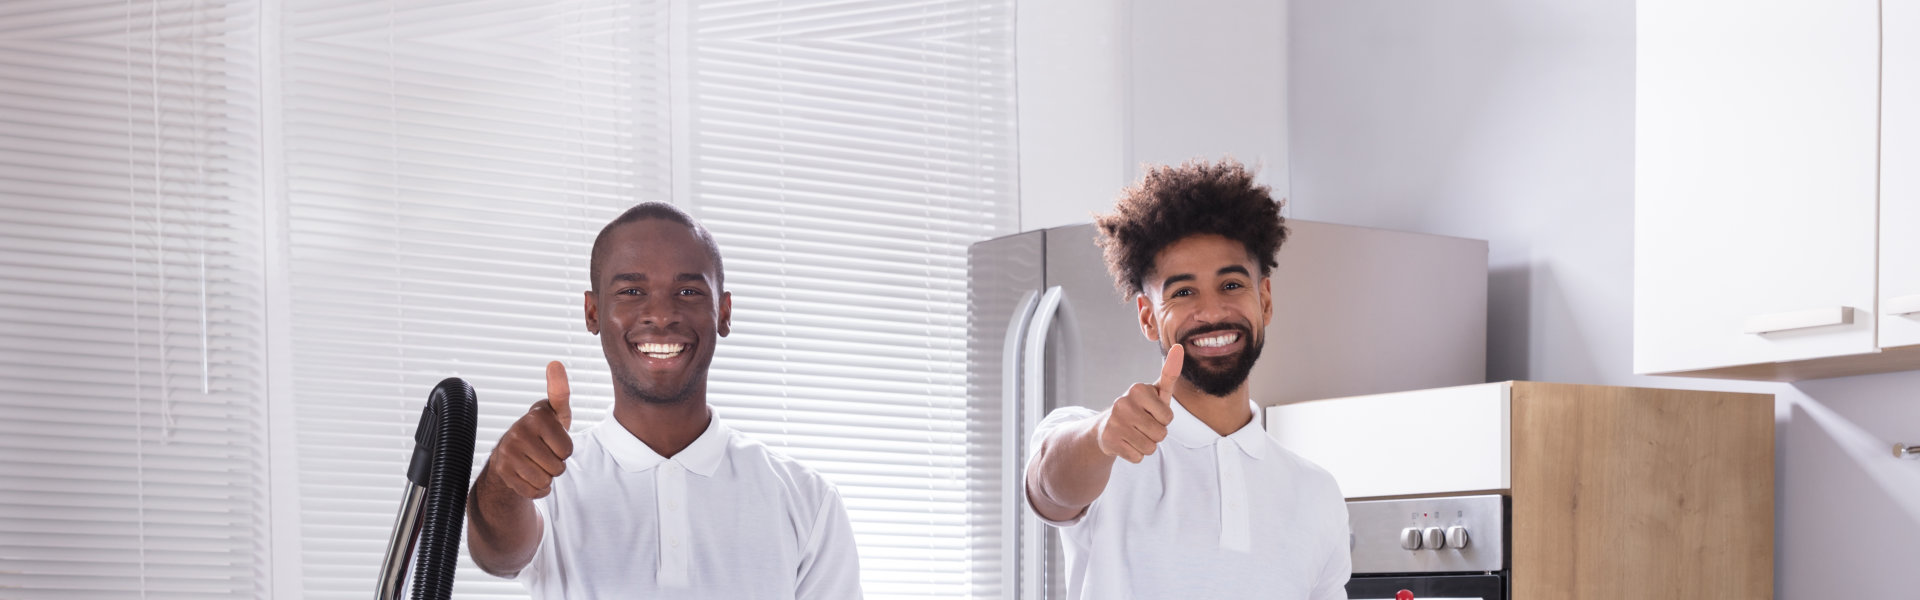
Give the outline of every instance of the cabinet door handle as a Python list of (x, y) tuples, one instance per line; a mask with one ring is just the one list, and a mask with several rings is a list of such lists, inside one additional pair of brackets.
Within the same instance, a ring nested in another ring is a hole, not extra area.
[(1750, 317), (1745, 324), (1744, 333), (1759, 335), (1797, 329), (1849, 324), (1853, 322), (1853, 308), (1845, 306), (1784, 312)]
[(1920, 294), (1914, 294), (1886, 299), (1884, 303), (1885, 314), (1891, 316), (1901, 316), (1920, 312)]

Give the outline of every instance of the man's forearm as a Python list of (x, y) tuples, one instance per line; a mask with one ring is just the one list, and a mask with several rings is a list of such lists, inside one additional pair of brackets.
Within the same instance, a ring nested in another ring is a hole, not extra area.
[(468, 541), (470, 554), (476, 565), (489, 574), (502, 577), (511, 577), (519, 573), (531, 560), (541, 538), (542, 524), (532, 501), (514, 492), (484, 468), (469, 494), (468, 503), (469, 522)]
[(1108, 415), (1104, 412), (1098, 416), (1063, 426), (1042, 441), (1039, 453), (1026, 477), (1025, 485), (1030, 503), (1041, 516), (1054, 521), (1066, 521), (1079, 516), (1104, 490), (1109, 480), (1115, 458), (1101, 452), (1097, 438), (1100, 424)]

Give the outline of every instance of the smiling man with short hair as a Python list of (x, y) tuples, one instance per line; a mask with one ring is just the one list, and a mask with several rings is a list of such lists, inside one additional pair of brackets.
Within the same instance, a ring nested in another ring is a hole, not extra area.
[(1035, 513), (1061, 530), (1068, 568), (1068, 597), (1077, 600), (1204, 598), (1210, 599), (1343, 600), (1351, 568), (1345, 500), (1327, 472), (1280, 447), (1261, 427), (1245, 381), (1263, 348), (1272, 312), (1271, 273), (1286, 233), (1278, 206), (1240, 163), (1229, 161), (1152, 168), (1140, 183), (1128, 189), (1112, 214), (1097, 219), (1105, 255), (1119, 287), (1136, 302), (1141, 333), (1160, 347), (1166, 358), (1156, 380), (1133, 384), (1103, 412), (1073, 406), (1056, 410), (1037, 427), (1026, 474), (1026, 495)]
[(732, 301), (725, 289), (721, 257), (712, 236), (688, 215), (665, 203), (644, 203), (629, 210), (601, 230), (590, 258), (591, 287), (584, 295), (585, 329), (598, 336), (613, 378), (615, 401), (609, 417), (580, 433), (571, 434), (570, 390), (560, 362), (547, 366), (547, 394), (503, 434), (469, 494), (469, 550), (476, 564), (491, 574), (522, 580), (535, 598), (623, 598), (848, 600), (860, 598), (858, 561), (849, 521), (837, 490), (814, 471), (728, 428), (707, 405), (708, 374), (717, 340), (729, 334)]

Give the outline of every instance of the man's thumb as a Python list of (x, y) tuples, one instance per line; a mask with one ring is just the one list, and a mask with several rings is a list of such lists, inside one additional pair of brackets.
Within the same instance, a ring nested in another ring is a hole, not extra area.
[(569, 401), (570, 391), (565, 368), (560, 361), (552, 361), (547, 366), (546, 372), (547, 390), (547, 399), (563, 426), (570, 429), (571, 425), (571, 413)]
[(1167, 352), (1159, 378), (1154, 383), (1155, 388), (1159, 390), (1162, 398), (1170, 397), (1174, 384), (1181, 374), (1184, 364), (1184, 349), (1182, 344), (1175, 344)]

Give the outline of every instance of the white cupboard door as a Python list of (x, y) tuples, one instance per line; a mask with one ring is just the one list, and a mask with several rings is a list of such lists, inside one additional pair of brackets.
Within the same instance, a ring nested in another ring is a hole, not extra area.
[(1351, 498), (1506, 489), (1511, 488), (1511, 382), (1492, 383), (1302, 402), (1273, 406), (1266, 410), (1267, 432), (1283, 447), (1332, 474), (1345, 496)]
[(1637, 8), (1635, 262), (1635, 371), (1660, 373), (1874, 352), (1879, 110), (1879, 6), (1876, 0), (1664, 0), (1640, 3)]
[(1920, 0), (1884, 0), (1882, 11), (1883, 50), (1882, 75), (1882, 133), (1880, 217), (1880, 347), (1889, 348), (1920, 344)]

